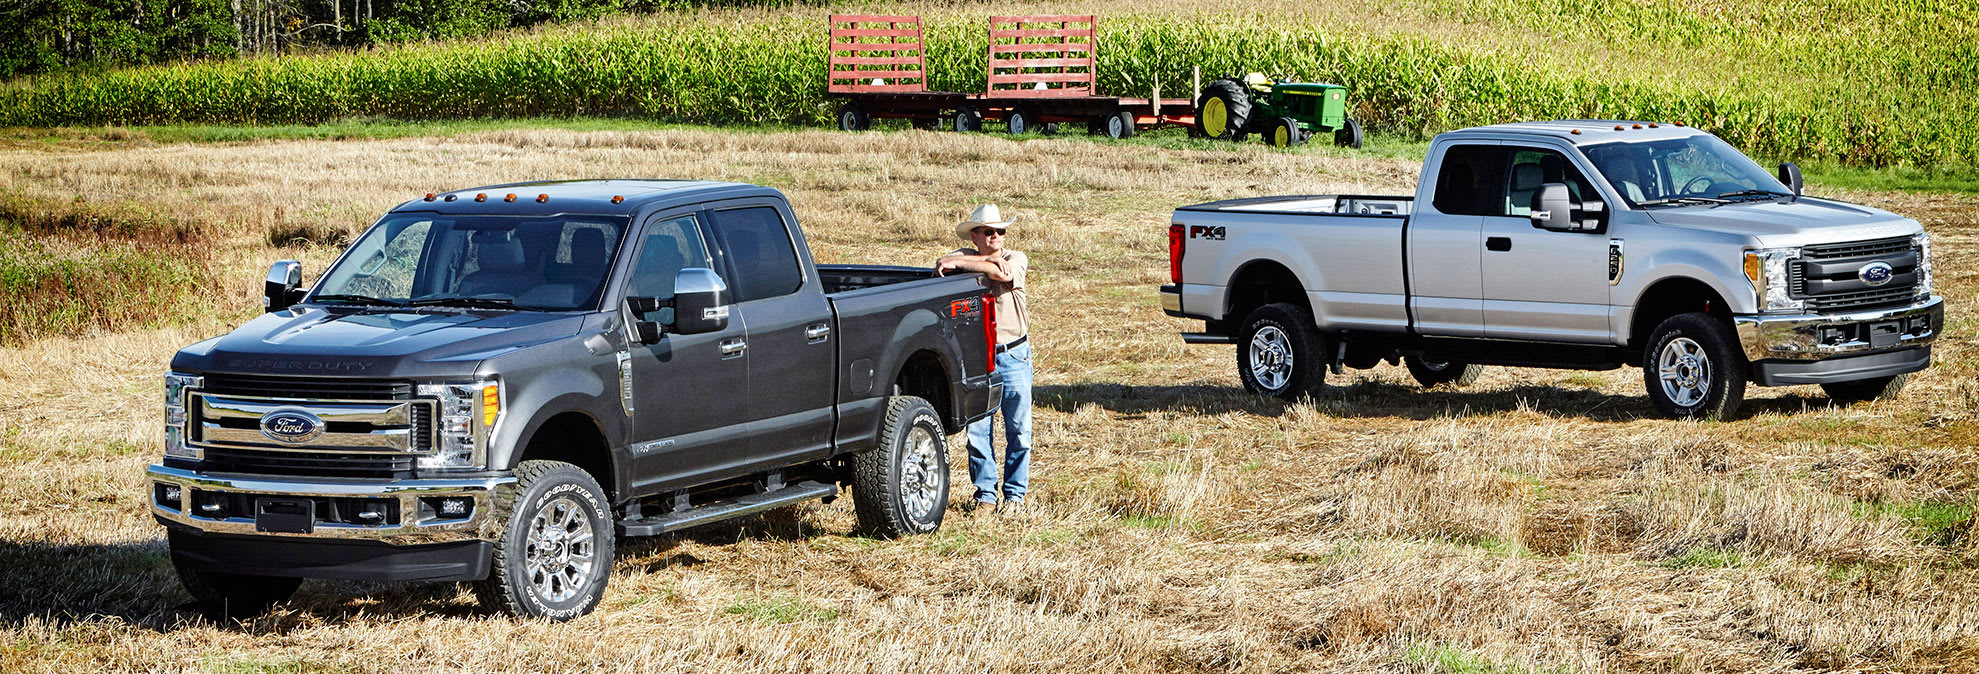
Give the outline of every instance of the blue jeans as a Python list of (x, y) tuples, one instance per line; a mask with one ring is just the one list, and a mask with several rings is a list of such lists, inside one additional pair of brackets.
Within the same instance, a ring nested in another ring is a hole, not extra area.
[[(1000, 407), (1005, 433), (1005, 457), (1002, 467), (1002, 498), (1006, 501), (1021, 501), (1028, 490), (1029, 452), (1031, 445), (1031, 400), (1032, 378), (1031, 345), (1027, 342), (996, 356), (996, 380), (1003, 385)], [(998, 496), (998, 476), (993, 446), (993, 415), (970, 424), (967, 428), (970, 474), (975, 487), (975, 500), (982, 502), (995, 502)]]

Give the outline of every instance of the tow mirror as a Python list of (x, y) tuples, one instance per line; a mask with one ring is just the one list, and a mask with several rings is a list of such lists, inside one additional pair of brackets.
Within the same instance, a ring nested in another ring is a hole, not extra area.
[(1778, 177), (1781, 182), (1790, 188), (1796, 196), (1801, 195), (1803, 190), (1803, 181), (1800, 169), (1794, 162), (1782, 162), (1778, 168)]
[(647, 344), (657, 342), (663, 336), (662, 323), (645, 319), (646, 314), (658, 311), (666, 306), (667, 302), (654, 297), (645, 297), (629, 297), (625, 300), (627, 308), (634, 316), (630, 324), (638, 343)]
[(1534, 227), (1558, 231), (1574, 231), (1580, 228), (1573, 216), (1579, 205), (1572, 200), (1567, 184), (1559, 183), (1545, 183), (1534, 193), (1530, 216)]
[(727, 285), (713, 270), (705, 268), (685, 268), (677, 273), (675, 282), (674, 313), (674, 330), (682, 334), (696, 334), (720, 331), (727, 327), (730, 311)]
[(301, 286), (301, 264), (294, 260), (282, 260), (274, 263), (269, 270), (264, 286), (264, 312), (273, 312), (285, 310), (299, 301), (303, 293)]

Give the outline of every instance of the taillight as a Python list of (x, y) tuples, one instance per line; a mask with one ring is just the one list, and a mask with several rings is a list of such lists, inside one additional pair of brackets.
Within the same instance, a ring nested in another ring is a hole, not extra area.
[(988, 354), (987, 359), (987, 373), (992, 374), (996, 371), (997, 326), (996, 319), (996, 311), (994, 303), (994, 296), (990, 294), (985, 294), (980, 297), (983, 303), (984, 329), (984, 337)]
[(1182, 283), (1182, 262), (1185, 250), (1185, 225), (1179, 224), (1171, 224), (1169, 231), (1169, 251), (1171, 278), (1171, 282), (1177, 284)]

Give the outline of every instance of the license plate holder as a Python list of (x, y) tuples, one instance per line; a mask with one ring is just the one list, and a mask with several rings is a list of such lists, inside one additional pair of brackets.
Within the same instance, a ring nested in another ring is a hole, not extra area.
[(306, 534), (313, 533), (315, 503), (310, 499), (286, 498), (258, 498), (255, 502), (255, 527), (257, 532)]
[(1869, 329), (1869, 340), (1871, 348), (1884, 348), (1894, 346), (1900, 343), (1902, 331), (1902, 324), (1897, 321), (1888, 321), (1870, 324)]

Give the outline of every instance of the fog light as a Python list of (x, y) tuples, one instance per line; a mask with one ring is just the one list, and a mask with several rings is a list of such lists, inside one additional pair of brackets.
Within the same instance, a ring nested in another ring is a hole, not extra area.
[(463, 519), (469, 517), (473, 511), (473, 499), (469, 497), (429, 497), (421, 499), (425, 518), (434, 519)]
[(181, 509), (182, 499), (182, 489), (177, 485), (159, 484), (157, 502), (162, 506), (174, 509)]
[(469, 511), (470, 504), (467, 499), (461, 498), (448, 498), (441, 500), (439, 511), (444, 516), (458, 517), (465, 516)]

